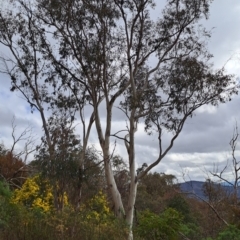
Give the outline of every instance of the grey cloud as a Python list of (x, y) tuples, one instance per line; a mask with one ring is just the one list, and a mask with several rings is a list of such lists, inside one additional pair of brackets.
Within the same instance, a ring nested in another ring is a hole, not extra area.
[(214, 63), (219, 69), (223, 66), (232, 55), (238, 53), (235, 51), (239, 51), (240, 47), (239, 43), (240, 35), (239, 29), (240, 17), (239, 11), (240, 11), (240, 1), (232, 1), (218, 0), (213, 2), (210, 9), (210, 17), (207, 21), (203, 21), (202, 24), (208, 29), (214, 28), (212, 31), (212, 36), (209, 43), (209, 47), (210, 51), (214, 56)]
[[(240, 122), (240, 116), (239, 107), (240, 97), (238, 96), (231, 102), (221, 105), (211, 113), (198, 111), (193, 118), (188, 119), (183, 129), (175, 143), (170, 153), (183, 153), (206, 152), (219, 152), (229, 149), (229, 143), (232, 137), (233, 131), (236, 121)], [(136, 133), (136, 143), (141, 146), (148, 146), (157, 149), (158, 145), (157, 135), (148, 136), (142, 131)], [(171, 136), (166, 133), (163, 136), (165, 142), (170, 142)], [(167, 147), (166, 143), (164, 146)]]

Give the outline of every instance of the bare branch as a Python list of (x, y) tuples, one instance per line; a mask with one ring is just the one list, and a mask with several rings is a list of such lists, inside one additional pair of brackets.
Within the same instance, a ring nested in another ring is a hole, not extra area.
[(196, 197), (208, 205), (211, 209), (222, 222), (227, 226), (229, 226), (229, 223), (223, 218), (222, 218), (214, 206), (204, 199), (195, 193), (194, 191), (190, 192), (182, 192), (176, 191), (180, 194), (183, 194), (192, 195)]
[[(12, 126), (12, 137), (13, 141), (12, 146), (10, 149), (10, 152), (15, 156), (20, 159), (23, 155), (23, 162), (26, 163), (27, 161), (28, 156), (36, 150), (36, 146), (35, 146), (37, 138), (32, 136), (32, 132), (33, 128), (31, 126), (27, 126), (20, 134), (19, 136), (16, 136), (16, 130), (17, 126), (15, 123), (15, 116), (13, 116), (11, 124)], [(16, 152), (15, 146), (20, 142), (24, 142), (24, 145), (23, 150)]]

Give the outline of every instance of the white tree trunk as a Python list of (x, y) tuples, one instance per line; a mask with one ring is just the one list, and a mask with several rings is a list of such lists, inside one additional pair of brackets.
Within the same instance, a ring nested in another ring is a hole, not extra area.
[(114, 207), (114, 212), (117, 217), (122, 218), (124, 217), (125, 213), (124, 207), (123, 206), (122, 199), (117, 187), (112, 169), (111, 164), (109, 157), (109, 152), (107, 149), (105, 153), (104, 151), (104, 162), (105, 174), (107, 182), (108, 188), (110, 192), (113, 199)]
[(132, 231), (134, 215), (134, 207), (136, 199), (137, 192), (137, 188), (138, 182), (133, 179), (132, 180), (130, 184), (130, 191), (129, 195), (128, 204), (126, 212), (126, 221), (129, 227), (129, 235), (128, 239), (131, 240), (133, 239), (133, 235)]

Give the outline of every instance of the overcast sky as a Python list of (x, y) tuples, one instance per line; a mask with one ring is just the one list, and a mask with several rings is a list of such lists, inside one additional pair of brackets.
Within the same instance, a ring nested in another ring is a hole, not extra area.
[[(240, 96), (235, 96), (232, 101), (217, 108), (208, 106), (202, 108), (198, 110), (193, 118), (188, 120), (179, 138), (171, 151), (166, 157), (153, 171), (163, 172), (169, 174), (174, 174), (182, 181), (181, 177), (183, 173), (189, 175), (192, 180), (204, 180), (207, 176), (205, 171), (213, 170), (214, 163), (219, 165), (219, 169), (226, 164), (227, 159), (231, 159), (231, 151), (229, 143), (232, 136), (235, 123), (238, 121), (240, 129)], [(225, 65), (227, 72), (240, 77), (240, 33), (239, 29), (240, 23), (240, 1), (236, 0), (215, 0), (211, 7), (209, 20), (202, 22), (207, 29), (212, 29), (212, 37), (209, 43), (209, 50), (214, 56), (213, 62), (216, 68), (220, 68)], [(41, 130), (41, 120), (37, 113), (31, 114), (28, 105), (18, 92), (10, 93), (10, 80), (5, 76), (0, 73), (0, 142), (3, 142), (9, 148), (12, 142), (11, 135), (11, 120), (15, 114), (18, 134), (30, 124), (33, 128), (36, 135), (40, 138), (42, 133)], [(142, 126), (140, 126), (136, 135), (136, 156), (139, 165), (152, 159), (158, 155), (157, 140), (153, 137), (147, 137), (144, 132)], [(118, 144), (117, 153), (125, 157), (125, 148)], [(97, 144), (97, 137), (93, 130), (90, 140), (92, 144)], [(122, 124), (120, 116), (118, 120), (114, 122), (113, 127)], [(240, 161), (240, 141), (236, 155)], [(22, 145), (18, 145), (19, 150)]]

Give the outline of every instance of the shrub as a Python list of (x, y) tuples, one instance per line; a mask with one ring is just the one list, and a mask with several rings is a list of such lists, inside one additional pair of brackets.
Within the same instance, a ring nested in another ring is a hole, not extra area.
[(240, 240), (240, 231), (237, 227), (233, 225), (229, 225), (224, 231), (220, 232), (217, 238), (217, 240)]
[(39, 208), (45, 212), (52, 210), (54, 206), (53, 201), (53, 197), (52, 190), (50, 186), (47, 181), (41, 181), (40, 177), (37, 175), (35, 176), (27, 179), (23, 185), (21, 189), (16, 189), (14, 192), (12, 199), (12, 203), (19, 204), (21, 204), (31, 209), (35, 208)]
[(181, 214), (176, 211), (176, 210), (169, 208), (162, 213), (163, 214), (157, 215), (149, 211), (144, 211), (140, 214), (138, 226), (136, 227), (135, 231), (138, 236), (143, 239), (162, 240), (169, 240), (169, 239), (173, 240), (178, 238), (178, 232), (181, 228), (182, 218)]

